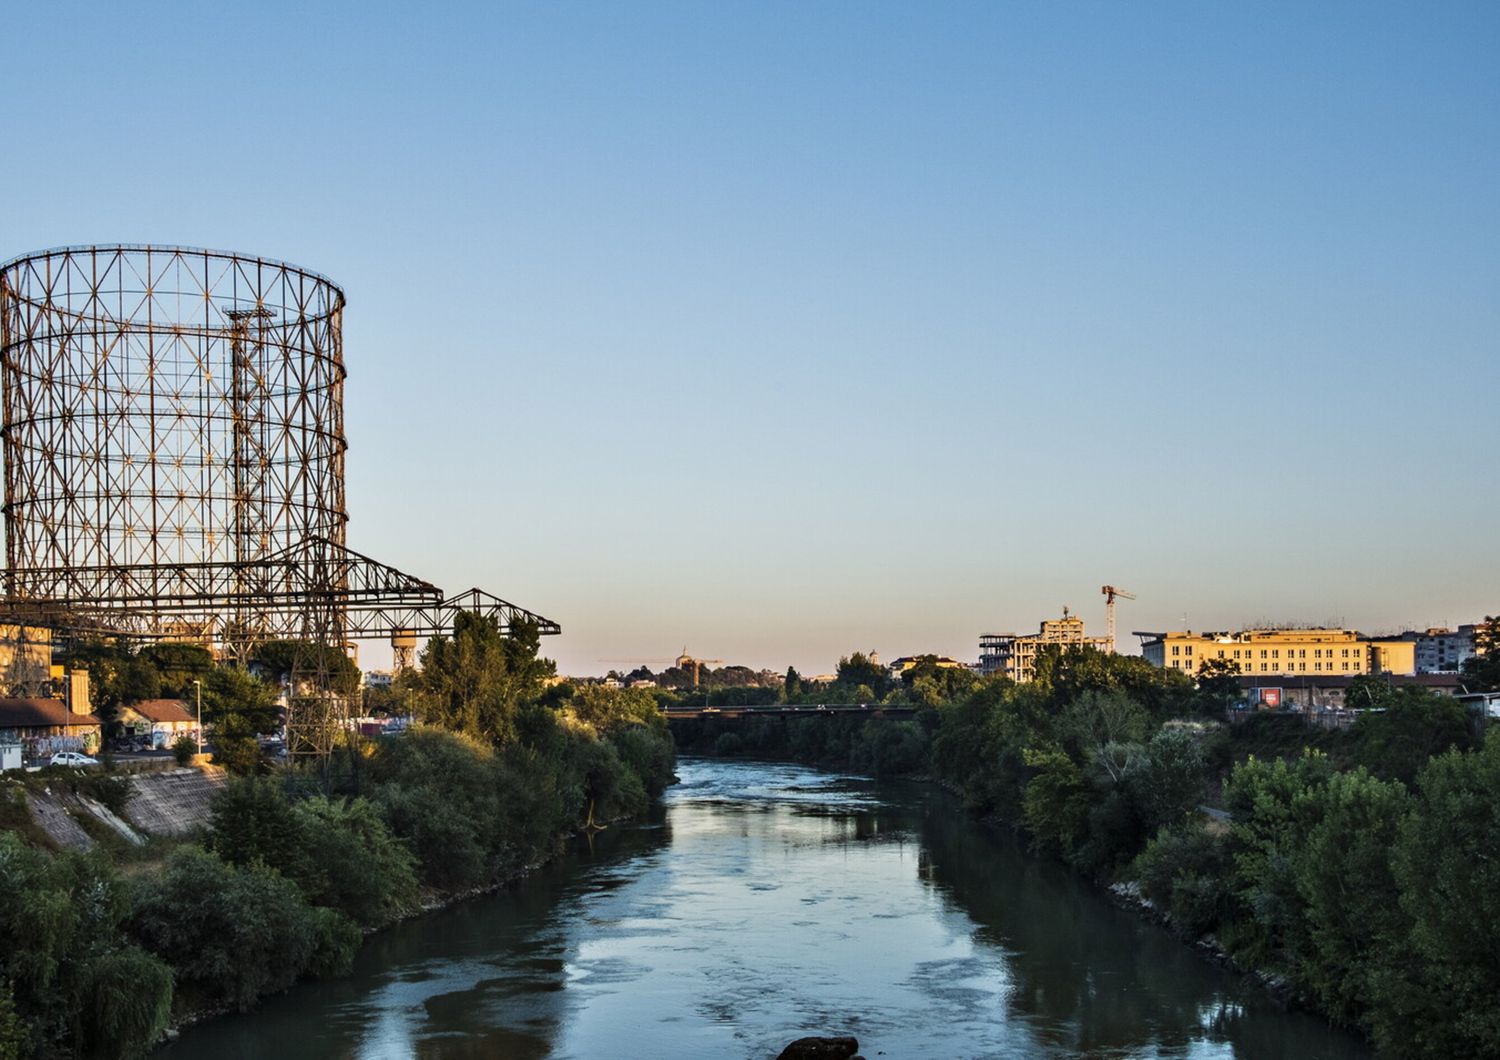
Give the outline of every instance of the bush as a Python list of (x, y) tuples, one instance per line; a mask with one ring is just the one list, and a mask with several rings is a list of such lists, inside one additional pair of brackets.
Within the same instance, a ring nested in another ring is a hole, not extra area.
[(81, 1055), (93, 1057), (141, 1057), (152, 1049), (169, 1020), (173, 993), (172, 970), (161, 960), (132, 945), (113, 950), (89, 961), (82, 969), (81, 1003), (75, 1011), (76, 1047)]
[(357, 926), (333, 910), (313, 911), (303, 900), (295, 884), (259, 863), (240, 870), (205, 850), (187, 846), (172, 853), (162, 878), (139, 887), (130, 920), (132, 932), (148, 950), (166, 959), (175, 969), (180, 983), (208, 1004), (230, 1004), (244, 1011), (261, 995), (286, 989), (304, 973), (337, 974), (346, 970), (361, 937)]
[(670, 734), (641, 726), (634, 726), (621, 731), (612, 740), (621, 760), (639, 777), (648, 795), (653, 798), (658, 797), (674, 781), (675, 757)]
[(714, 753), (719, 756), (729, 756), (739, 753), (743, 744), (742, 738), (737, 733), (725, 732), (718, 736), (714, 744)]
[(16, 835), (0, 834), (0, 944), (0, 1056), (63, 1053), (85, 1056), (137, 1056), (148, 1050), (165, 1026), (173, 995), (171, 972), (162, 963), (129, 943), (121, 930), (129, 899), (125, 886), (101, 859), (74, 854), (52, 855), (25, 847)]
[(26, 1025), (16, 1010), (11, 983), (7, 982), (0, 983), (0, 1060), (18, 1060), (31, 1055), (31, 1038)]
[(234, 779), (212, 803), (209, 847), (232, 865), (265, 864), (296, 884), (309, 904), (331, 907), (365, 926), (381, 926), (416, 908), (417, 901), (416, 859), (391, 832), (376, 807), (366, 799), (334, 800), (319, 796), (292, 804), (278, 779), (264, 777)]
[(403, 840), (416, 859), (419, 877), (424, 884), (436, 888), (454, 890), (476, 886), (485, 879), (489, 868), (485, 849), (480, 840), (476, 823), (455, 800), (435, 788), (399, 783), (389, 783), (378, 787), (374, 800), (391, 831)]
[(171, 749), (178, 766), (187, 766), (197, 751), (196, 741), (191, 737), (184, 734), (178, 737), (173, 743)]
[(84, 774), (78, 776), (73, 783), (74, 790), (78, 793), (91, 797), (117, 816), (123, 816), (128, 802), (132, 794), (131, 782), (126, 778), (101, 774)]
[(333, 908), (365, 926), (382, 926), (417, 908), (418, 898), (415, 858), (391, 833), (375, 807), (365, 799), (332, 800), (319, 796), (294, 805), (293, 812), (300, 824), (297, 834), (304, 847), (298, 862), (304, 870), (294, 878), (310, 903)]
[(210, 808), (210, 829), (206, 845), (230, 864), (242, 867), (259, 861), (290, 878), (306, 878), (311, 871), (307, 861), (308, 841), (303, 834), (304, 821), (294, 813), (282, 782), (272, 777), (234, 777), (214, 799)]
[(1224, 880), (1228, 869), (1228, 856), (1223, 839), (1207, 832), (1197, 820), (1187, 820), (1158, 832), (1134, 862), (1133, 871), (1143, 894), (1185, 934), (1196, 937), (1213, 930), (1225, 911), (1227, 900)]
[(495, 753), (472, 739), (432, 729), (420, 729), (383, 744), (368, 764), (373, 800), (393, 834), (401, 839), (416, 858), (419, 877), (425, 885), (446, 889), (461, 889), (487, 882), (495, 873), (490, 841), (493, 827), (511, 812), (500, 803), (494, 766)]

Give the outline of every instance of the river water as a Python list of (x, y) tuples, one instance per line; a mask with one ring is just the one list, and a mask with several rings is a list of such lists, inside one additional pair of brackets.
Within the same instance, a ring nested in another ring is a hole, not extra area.
[(1029, 855), (1015, 838), (969, 821), (951, 798), (921, 785), (890, 785), (783, 764), (682, 760), (680, 778), (650, 821), (603, 832), (513, 889), (398, 926), (369, 939), (347, 979), (299, 986), (248, 1015), (227, 1017), (189, 1030), (161, 1055), (176, 1060), (343, 1058), (773, 1058), (788, 1041), (805, 1034), (854, 1034), (865, 1057), (1366, 1058), (1362, 1044), (1305, 1014), (1287, 1013), (1140, 917), (1115, 907), (1058, 864)]

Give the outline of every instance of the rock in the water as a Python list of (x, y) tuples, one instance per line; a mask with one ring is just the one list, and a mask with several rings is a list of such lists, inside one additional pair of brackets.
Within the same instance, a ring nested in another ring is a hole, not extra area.
[(839, 1037), (805, 1037), (790, 1043), (779, 1055), (777, 1060), (852, 1060), (859, 1048), (857, 1039), (851, 1036)]

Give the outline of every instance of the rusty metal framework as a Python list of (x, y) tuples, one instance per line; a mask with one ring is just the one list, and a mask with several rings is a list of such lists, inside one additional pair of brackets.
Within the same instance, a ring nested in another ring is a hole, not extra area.
[[(470, 605), (498, 618), (505, 629), (518, 620), (535, 622), (543, 633), (559, 633), (558, 624), (479, 591), (451, 599), (434, 585), (346, 548), (343, 316), (345, 294), (325, 277), (284, 263), (226, 252), (178, 247), (117, 245), (67, 248), (26, 255), (0, 265), (0, 444), (5, 466), (5, 615), (58, 628), (211, 638), (243, 658), (252, 645), (269, 638), (291, 638), (340, 650), (349, 638), (446, 633), (458, 608)], [(313, 663), (312, 686), (328, 666)]]

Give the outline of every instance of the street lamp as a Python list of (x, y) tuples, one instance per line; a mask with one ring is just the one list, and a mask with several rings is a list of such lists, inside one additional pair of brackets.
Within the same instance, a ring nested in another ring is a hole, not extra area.
[(201, 680), (194, 679), (193, 683), (195, 687), (197, 703), (197, 752), (200, 757), (203, 753), (202, 711), (201, 692)]

